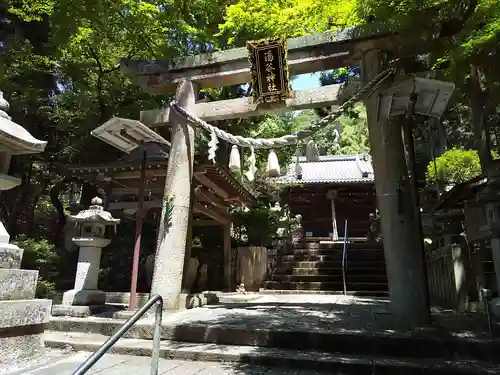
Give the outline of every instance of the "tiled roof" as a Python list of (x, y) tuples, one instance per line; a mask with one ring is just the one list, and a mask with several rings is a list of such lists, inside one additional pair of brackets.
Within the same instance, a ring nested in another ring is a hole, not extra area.
[(374, 175), (371, 157), (366, 155), (351, 155), (343, 156), (320, 156), (318, 161), (311, 162), (307, 162), (305, 157), (300, 157), (299, 162), (302, 169), (302, 178), (298, 178), (295, 173), (295, 163), (291, 163), (288, 167), (286, 174), (271, 180), (273, 183), (282, 184), (294, 184), (338, 183), (342, 184), (357, 183), (374, 183)]

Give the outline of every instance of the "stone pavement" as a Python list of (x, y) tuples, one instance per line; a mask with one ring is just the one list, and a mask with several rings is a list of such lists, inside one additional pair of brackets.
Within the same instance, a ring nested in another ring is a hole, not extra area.
[[(176, 360), (160, 359), (158, 375), (166, 374), (173, 375), (257, 375), (265, 374), (270, 375), (315, 375), (328, 374), (320, 372), (307, 370), (293, 370), (274, 367), (267, 367), (254, 365), (231, 363), (195, 362)], [(150, 374), (150, 366), (151, 358), (145, 357), (124, 355), (106, 354), (86, 374), (116, 375), (123, 374), (130, 375), (135, 374)], [(71, 375), (74, 370), (91, 354), (87, 352), (77, 352), (77, 353), (50, 364), (33, 369), (28, 369), (14, 374), (16, 375)]]
[[(215, 326), (222, 325), (226, 327), (243, 327), (253, 329), (305, 330), (309, 332), (318, 331), (322, 332), (329, 331), (341, 332), (345, 330), (352, 332), (357, 331), (366, 333), (375, 332), (408, 332), (409, 328), (404, 323), (397, 320), (390, 311), (388, 298), (372, 298), (338, 295), (313, 295), (309, 294), (287, 295), (283, 294), (267, 295), (262, 294), (258, 299), (244, 303), (227, 303), (215, 305), (208, 305), (198, 308), (170, 314), (164, 317), (163, 325), (174, 325), (201, 324)], [(433, 323), (447, 331), (462, 334), (487, 335), (487, 322), (483, 314), (460, 314), (454, 311), (433, 308)]]

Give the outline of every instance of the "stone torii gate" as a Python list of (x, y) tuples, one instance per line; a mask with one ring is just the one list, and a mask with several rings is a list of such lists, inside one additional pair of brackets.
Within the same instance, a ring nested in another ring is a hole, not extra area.
[[(415, 213), (415, 200), (409, 176), (400, 124), (388, 115), (405, 114), (411, 89), (402, 85), (387, 90), (387, 84), (365, 100), (368, 115), (369, 135), (374, 166), (378, 204), (380, 211), (391, 302), (395, 315), (413, 325), (428, 323), (430, 317), (424, 256), (417, 228), (417, 217)], [(264, 106), (254, 104), (252, 97), (197, 104), (198, 89), (248, 83), (251, 79), (247, 48), (236, 48), (231, 50), (189, 57), (171, 62), (121, 60), (121, 70), (133, 77), (143, 89), (152, 94), (176, 93), (176, 103), (187, 112), (207, 122), (254, 116), (277, 110), (292, 110), (341, 105), (344, 86), (335, 85), (292, 92), (292, 97), (283, 102)], [(171, 124), (172, 144), (164, 193), (173, 199), (172, 222), (175, 226), (165, 231), (165, 222), (161, 222), (152, 288), (151, 292), (163, 295), (167, 309), (177, 309), (181, 284), (189, 213), (190, 191), (177, 188), (180, 180), (189, 186), (193, 173), (193, 160), (195, 125), (180, 116), (171, 114), (169, 108), (141, 112), (141, 121), (152, 128)], [(341, 30), (288, 39), (288, 67), (290, 75), (316, 72), (346, 66), (361, 61), (363, 82), (370, 82), (386, 65), (388, 59), (411, 57), (431, 49), (436, 43), (431, 30), (428, 35), (408, 35), (385, 32), (380, 29), (368, 36), (362, 28)], [(417, 101), (415, 113), (440, 115), (449, 98), (449, 90), (433, 90), (434, 98)], [(416, 90), (425, 96), (427, 88), (421, 85)], [(418, 85), (413, 81), (413, 92)]]

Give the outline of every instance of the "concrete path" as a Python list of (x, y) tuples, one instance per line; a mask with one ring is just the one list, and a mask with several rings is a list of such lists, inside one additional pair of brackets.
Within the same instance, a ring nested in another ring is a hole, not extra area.
[[(158, 375), (166, 374), (173, 375), (261, 375), (321, 375), (326, 373), (317, 372), (308, 370), (297, 370), (282, 368), (265, 367), (261, 366), (235, 363), (226, 363), (204, 362), (160, 359)], [(86, 374), (113, 375), (137, 375), (141, 374), (150, 375), (150, 357), (144, 357), (124, 355), (106, 354)], [(15, 375), (21, 374), (28, 375), (71, 375), (74, 370), (91, 354), (87, 352), (78, 352), (74, 354), (47, 365), (42, 366), (34, 369), (27, 369), (21, 372), (16, 372)]]

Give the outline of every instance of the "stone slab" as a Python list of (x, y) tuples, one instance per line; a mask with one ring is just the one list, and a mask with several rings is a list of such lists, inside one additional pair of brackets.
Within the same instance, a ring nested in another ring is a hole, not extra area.
[(6, 269), (0, 268), (0, 300), (10, 300), (31, 299), (35, 298), (37, 280), (38, 276), (38, 270)]
[(10, 337), (0, 337), (0, 373), (2, 373), (2, 369), (10, 368), (37, 356), (43, 355), (44, 347), (43, 335), (40, 333), (36, 334)]
[(10, 268), (19, 269), (21, 265), (23, 250), (17, 246), (12, 244), (0, 244), (0, 268)]
[(0, 370), (0, 374), (6, 373), (10, 375), (29, 375), (29, 370), (31, 369), (38, 368), (52, 364), (57, 362), (69, 356), (73, 353), (71, 347), (62, 350), (60, 349), (53, 349), (45, 347), (35, 355), (31, 357), (20, 360), (15, 362), (9, 366), (3, 366)]
[(52, 300), (35, 299), (30, 300), (8, 300), (0, 301), (0, 328), (8, 328), (22, 326), (35, 325), (47, 323), (50, 321), (51, 311)]
[[(184, 310), (196, 308), (204, 306), (210, 304), (215, 304), (219, 302), (219, 298), (216, 293), (208, 292), (204, 292), (202, 293), (188, 294), (180, 293), (179, 304), (179, 310), (183, 311)], [(117, 319), (128, 319), (134, 314), (136, 310), (132, 311), (128, 310), (121, 310), (123, 311), (118, 311), (113, 314), (113, 317)], [(138, 303), (138, 308), (142, 307), (147, 300), (147, 299), (142, 301), (142, 303)], [(149, 315), (154, 315), (154, 310), (150, 308)], [(124, 305), (128, 306), (128, 302)]]
[[(260, 375), (264, 374), (275, 375), (316, 375), (327, 374), (323, 372), (311, 372), (307, 370), (292, 371), (288, 368), (255, 365), (244, 363), (219, 363), (204, 361), (189, 361), (161, 358), (158, 363), (158, 375), (162, 375), (166, 374), (173, 375), (238, 375)], [(87, 374), (91, 375), (98, 374), (123, 374), (138, 373), (143, 374), (147, 373), (150, 365), (150, 358), (139, 356), (116, 354), (105, 354), (92, 368), (88, 370)], [(27, 372), (18, 372), (10, 375), (30, 374), (31, 375), (70, 375), (91, 353), (82, 351), (64, 357), (50, 363), (27, 368)]]
[(62, 305), (86, 306), (101, 305), (105, 305), (106, 296), (105, 292), (95, 289), (97, 290), (70, 290), (65, 292), (64, 291)]
[(107, 310), (107, 305), (83, 306), (77, 306), (57, 304), (58, 305), (52, 305), (52, 309), (51, 312), (52, 316), (60, 316), (79, 317), (83, 318), (91, 316), (95, 314), (99, 314)]
[[(113, 304), (128, 305), (130, 300), (130, 292), (106, 292), (106, 304)], [(146, 303), (149, 298), (150, 294), (148, 293), (137, 293), (136, 296), (137, 306), (140, 307)]]
[[(397, 359), (386, 356), (365, 356), (334, 354), (325, 352), (288, 350), (245, 346), (168, 342), (160, 342), (160, 357), (185, 361), (198, 361), (185, 366), (174, 367), (172, 373), (179, 374), (187, 374), (190, 367), (198, 374), (214, 375), (219, 374), (217, 365), (204, 364), (205, 361), (224, 362), (226, 373), (233, 374), (287, 374), (306, 375), (305, 371), (320, 370), (333, 374), (406, 374), (493, 374), (498, 373), (500, 367), (485, 362), (460, 360), (448, 361), (432, 359)], [(69, 345), (75, 350), (81, 350), (92, 351), (99, 347), (107, 338), (106, 336), (74, 333), (47, 332), (45, 337), (47, 345), (51, 347), (63, 347)], [(111, 348), (111, 352), (129, 355), (150, 356), (152, 342), (147, 340), (122, 339)], [(148, 365), (146, 356), (143, 363), (144, 368)], [(113, 368), (106, 368), (106, 374), (115, 372), (108, 372)], [(142, 360), (134, 359), (134, 363)], [(125, 368), (122, 373), (126, 373)]]

